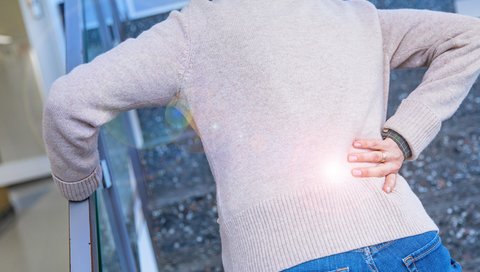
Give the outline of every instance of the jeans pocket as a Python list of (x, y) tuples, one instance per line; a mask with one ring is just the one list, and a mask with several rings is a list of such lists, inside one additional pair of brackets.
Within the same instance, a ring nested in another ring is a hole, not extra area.
[[(409, 272), (428, 272), (433, 271), (437, 272), (462, 271), (451, 269), (454, 268), (452, 263), (452, 259), (448, 250), (442, 243), (441, 239), (437, 231), (435, 236), (427, 243), (406, 256), (402, 260)], [(456, 267), (460, 267), (456, 263)]]

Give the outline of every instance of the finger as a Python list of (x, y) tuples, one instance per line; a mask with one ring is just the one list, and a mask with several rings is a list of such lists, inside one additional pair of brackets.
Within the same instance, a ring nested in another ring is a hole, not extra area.
[[(380, 162), (382, 159), (382, 152), (380, 151), (371, 151), (373, 152), (355, 153), (349, 154), (348, 159), (351, 162)], [(387, 158), (390, 158), (389, 153), (389, 152), (384, 151), (386, 155)]]
[(394, 168), (394, 165), (389, 163), (382, 163), (376, 166), (360, 168), (355, 168), (351, 171), (354, 176), (361, 177), (383, 177), (393, 172)]
[(391, 173), (386, 176), (386, 180), (384, 184), (383, 189), (386, 193), (391, 193), (395, 187), (396, 185), (396, 173)]
[(374, 139), (357, 139), (353, 142), (353, 146), (357, 148), (361, 148), (363, 149), (368, 148), (366, 149), (382, 150), (385, 148), (385, 144), (384, 140)]
[[(348, 161), (353, 162), (373, 162), (380, 163), (382, 160), (382, 152), (380, 151), (371, 151), (373, 152), (356, 153), (352, 153), (348, 154)], [(384, 150), (383, 152), (385, 153), (386, 161), (395, 161), (404, 160), (404, 156), (402, 151), (396, 150)]]

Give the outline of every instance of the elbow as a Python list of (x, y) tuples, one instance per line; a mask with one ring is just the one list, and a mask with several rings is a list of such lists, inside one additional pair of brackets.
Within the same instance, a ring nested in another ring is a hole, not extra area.
[(42, 124), (42, 133), (43, 139), (50, 165), (53, 179), (63, 196), (70, 201), (80, 201), (86, 199), (98, 187), (102, 177), (101, 169), (99, 163), (99, 154), (96, 148), (96, 129), (88, 126), (84, 126), (85, 122), (81, 119), (82, 113), (78, 112), (79, 99), (75, 96), (78, 92), (69, 85), (63, 76), (54, 81), (49, 91), (49, 95), (45, 101), (43, 109)]
[(59, 152), (60, 147), (59, 145), (66, 139), (65, 134), (67, 133), (62, 125), (65, 124), (66, 108), (64, 99), (61, 91), (62, 87), (58, 79), (52, 85), (49, 91), (49, 93), (44, 103), (42, 115), (42, 137), (46, 152), (49, 159), (52, 172), (56, 172), (63, 168), (65, 159), (61, 152)]
[(65, 107), (66, 102), (68, 101), (66, 95), (69, 92), (67, 88), (69, 86), (66, 82), (66, 77), (65, 75), (56, 79), (51, 86), (49, 92), (46, 102), (46, 107), (54, 109), (60, 109), (60, 107)]
[(46, 133), (51, 126), (54, 120), (55, 122), (57, 116), (61, 116), (62, 106), (62, 99), (58, 96), (61, 95), (59, 84), (59, 78), (53, 82), (53, 83), (49, 90), (48, 95), (44, 103), (43, 110), (43, 119), (42, 117), (43, 122), (42, 127)]
[(43, 107), (42, 118), (42, 136), (48, 157), (59, 156), (60, 145), (70, 144), (73, 147), (79, 148), (82, 142), (77, 140), (78, 128), (76, 130), (77, 124), (75, 124), (77, 117), (75, 115), (75, 108), (73, 104), (75, 99), (72, 99), (72, 92), (67, 87), (66, 82), (63, 77), (59, 77), (51, 86)]
[(46, 140), (50, 131), (51, 133), (54, 129), (58, 129), (58, 124), (62, 123), (62, 119), (65, 119), (68, 113), (67, 99), (65, 96), (66, 93), (63, 86), (62, 82), (62, 78), (58, 78), (52, 85), (49, 91), (49, 93), (45, 101), (43, 109), (42, 124), (43, 132), (44, 136), (44, 140)]

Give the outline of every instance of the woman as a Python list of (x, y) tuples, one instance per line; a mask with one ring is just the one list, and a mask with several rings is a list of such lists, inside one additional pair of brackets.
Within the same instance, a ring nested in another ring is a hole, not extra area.
[[(56, 80), (51, 89), (44, 111), (44, 138), (55, 183), (66, 198), (73, 201), (84, 200), (97, 188), (102, 176), (96, 144), (99, 128), (122, 111), (143, 107), (164, 106), (175, 97), (185, 114), (192, 116), (192, 126), (200, 137), (216, 183), (223, 266), (226, 271), (446, 271), (462, 269), (451, 257), (438, 236), (439, 230), (405, 180), (398, 172), (404, 160), (415, 160), (438, 133), (442, 122), (451, 116), (459, 106), (480, 73), (480, 19), (456, 14), (414, 9), (380, 10), (366, 0), (280, 0), (275, 2), (246, 0), (193, 0), (180, 11), (172, 11), (167, 19), (157, 24), (134, 39), (130, 39)], [(421, 84), (404, 99), (392, 117), (385, 121), (390, 69), (428, 66)], [(347, 158), (356, 154), (357, 160)]]

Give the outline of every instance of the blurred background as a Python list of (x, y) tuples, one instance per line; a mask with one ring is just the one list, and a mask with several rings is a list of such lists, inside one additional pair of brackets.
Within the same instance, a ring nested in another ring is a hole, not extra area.
[[(62, 197), (53, 184), (41, 136), (41, 116), (43, 104), (53, 80), (80, 64), (87, 62), (129, 37), (135, 37), (155, 24), (165, 19), (172, 10), (180, 9), (189, 1), (167, 0), (1, 0), (0, 5), (0, 271), (68, 271), (71, 262), (73, 271), (222, 271), (219, 233), (215, 197), (215, 184), (200, 140), (179, 110), (180, 105), (173, 103), (161, 108), (144, 108), (122, 113), (101, 129), (99, 147), (106, 176), (102, 187), (85, 202), (71, 204)], [(454, 258), (461, 263), (465, 271), (480, 271), (480, 83), (477, 82), (454, 116), (444, 122), (440, 133), (415, 162), (406, 162), (400, 171), (440, 228), (440, 236)], [(370, 0), (379, 8), (413, 8), (445, 11), (480, 17), (480, 1), (472, 0)], [(426, 68), (393, 70), (391, 75), (388, 117), (392, 115), (400, 102), (420, 83)]]

